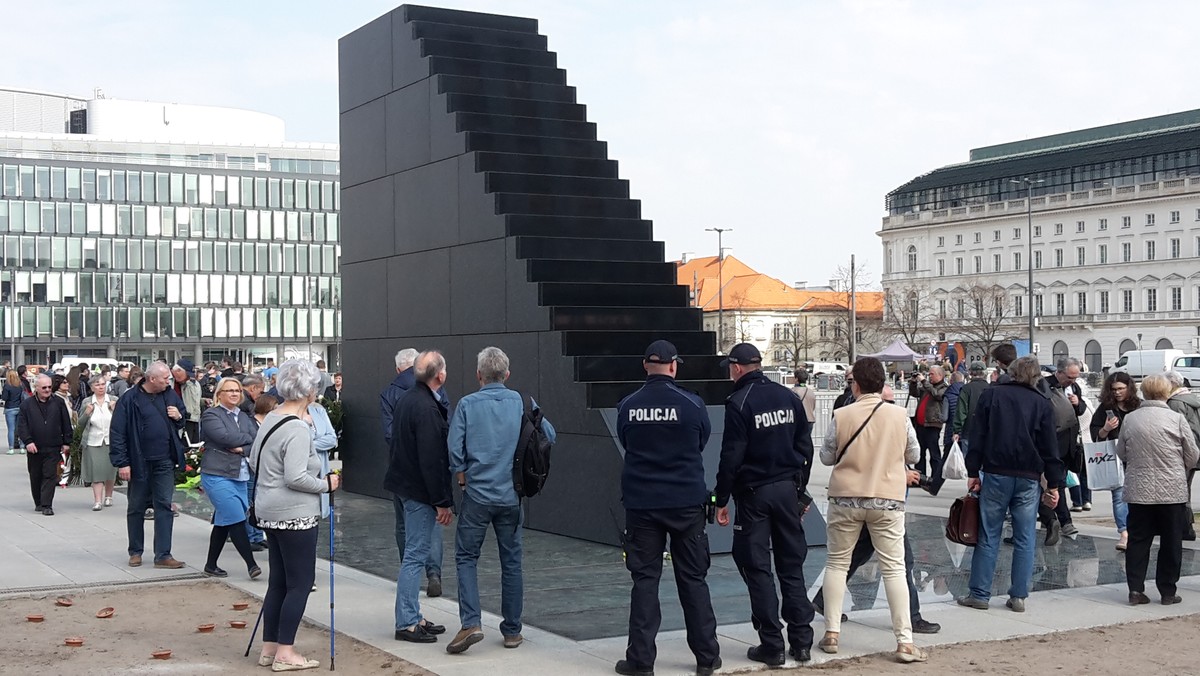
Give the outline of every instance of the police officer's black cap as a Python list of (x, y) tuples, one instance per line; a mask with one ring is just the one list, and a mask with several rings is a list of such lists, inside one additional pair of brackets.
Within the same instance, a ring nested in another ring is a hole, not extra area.
[(681, 363), (683, 361), (679, 356), (676, 347), (670, 342), (666, 340), (656, 340), (648, 346), (645, 353), (644, 360), (650, 363), (658, 363), (665, 364), (673, 361)]
[(739, 343), (732, 348), (727, 356), (720, 364), (721, 368), (725, 368), (732, 364), (744, 365), (757, 363), (761, 363), (762, 359), (761, 355), (757, 347), (749, 343)]

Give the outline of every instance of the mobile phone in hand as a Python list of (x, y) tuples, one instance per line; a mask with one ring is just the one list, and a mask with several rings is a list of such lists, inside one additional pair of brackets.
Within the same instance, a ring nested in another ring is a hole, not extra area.
[(1110, 409), (1109, 409), (1107, 410), (1106, 411), (1106, 419), (1112, 419), (1117, 417), (1114, 411)]

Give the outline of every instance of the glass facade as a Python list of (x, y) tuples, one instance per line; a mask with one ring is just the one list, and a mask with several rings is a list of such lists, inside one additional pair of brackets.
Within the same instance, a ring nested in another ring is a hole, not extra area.
[(217, 344), (233, 346), (335, 343), (340, 335), (340, 233), (336, 150), (328, 150), (328, 159), (291, 159), (257, 152), (245, 162), (230, 163), (227, 156), (201, 158), (198, 168), (160, 156), (140, 166), (132, 154), (112, 163), (71, 161), (63, 151), (50, 161), (0, 154), (0, 319), (4, 343), (43, 350), (51, 360), (58, 354), (117, 352), (139, 346), (177, 343), (190, 355), (192, 346)]

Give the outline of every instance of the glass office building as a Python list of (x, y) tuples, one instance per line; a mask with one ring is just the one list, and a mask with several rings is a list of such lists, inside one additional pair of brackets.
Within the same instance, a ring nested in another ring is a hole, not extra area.
[[(197, 361), (231, 354), (249, 364), (256, 358), (311, 354), (336, 364), (340, 327), (338, 154), (336, 145), (287, 143), (276, 137), (261, 142), (205, 143), (176, 141), (159, 130), (147, 130), (146, 139), (122, 140), (95, 133), (34, 133), (0, 129), (0, 237), (3, 266), (0, 270), (0, 355), (20, 363), (53, 363), (67, 356), (116, 358), (140, 363), (186, 356)], [(191, 124), (172, 106), (145, 103), (165, 122), (176, 116), (181, 135), (196, 136), (203, 123)], [(65, 128), (85, 130), (88, 109), (79, 104)]]

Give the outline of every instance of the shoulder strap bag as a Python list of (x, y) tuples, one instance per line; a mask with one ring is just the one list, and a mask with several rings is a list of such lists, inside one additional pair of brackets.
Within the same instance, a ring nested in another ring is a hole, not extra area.
[(856, 440), (875, 413), (885, 402), (880, 401), (872, 410), (867, 417), (850, 438), (842, 449), (838, 453), (835, 460), (835, 465), (838, 464), (854, 441)]
[[(272, 434), (286, 423), (293, 420), (300, 420), (296, 415), (290, 415), (285, 417), (277, 423), (267, 432), (259, 446), (260, 449), (259, 456), (255, 465), (254, 478), (251, 495), (257, 495), (256, 491), (259, 474), (259, 468), (261, 467), (262, 451)], [(253, 502), (251, 502), (247, 514), (247, 521), (253, 526), (258, 527), (258, 523)]]

